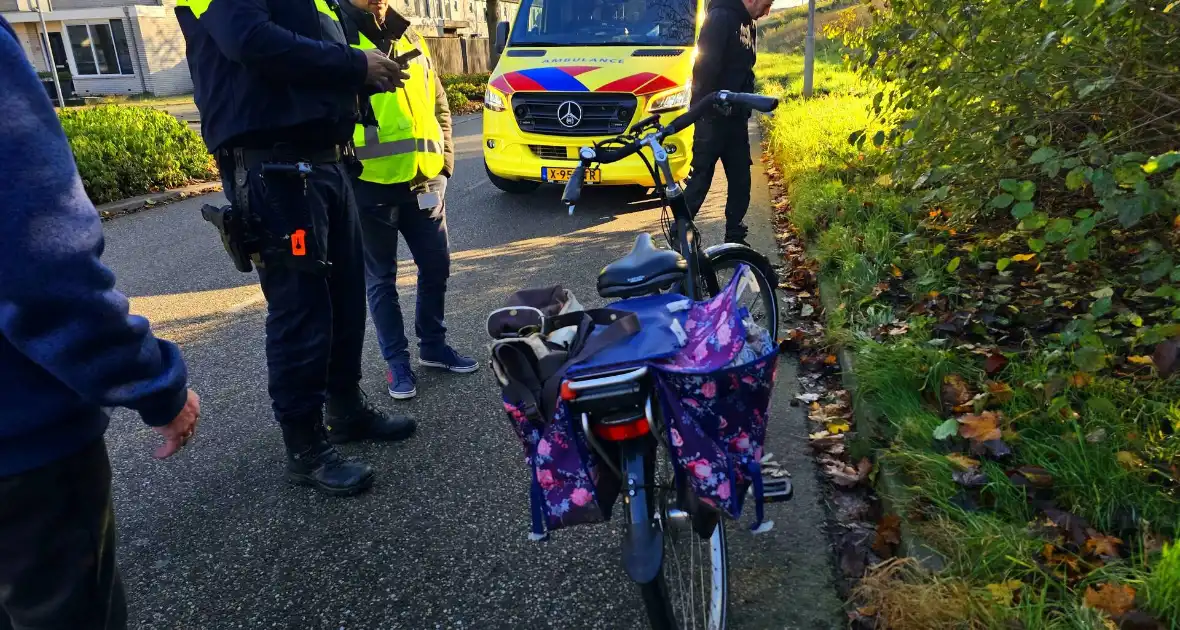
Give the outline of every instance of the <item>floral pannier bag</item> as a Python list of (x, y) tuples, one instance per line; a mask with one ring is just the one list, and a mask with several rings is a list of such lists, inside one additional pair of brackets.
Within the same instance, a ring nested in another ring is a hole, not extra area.
[(599, 369), (646, 365), (652, 369), (678, 482), (687, 482), (697, 498), (737, 519), (740, 515), (745, 494), (753, 486), (756, 505), (756, 529), (763, 523), (760, 464), (770, 398), (777, 367), (777, 350), (768, 333), (749, 319), (748, 312), (737, 303), (741, 290), (758, 289), (741, 270), (718, 296), (696, 304), (681, 295), (667, 294), (619, 301), (604, 309), (583, 312), (572, 342), (566, 345), (572, 312), (561, 315), (540, 327), (544, 331), (498, 339), (492, 346), (492, 367), (501, 386), (504, 408), (521, 443), (532, 477), (530, 495), (533, 540), (546, 539), (547, 531), (608, 520), (621, 483), (589, 445), (578, 421), (556, 393), (567, 374), (585, 374)]

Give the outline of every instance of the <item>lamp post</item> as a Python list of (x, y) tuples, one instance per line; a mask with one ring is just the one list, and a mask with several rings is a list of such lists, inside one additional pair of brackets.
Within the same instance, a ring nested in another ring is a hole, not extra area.
[(808, 7), (808, 14), (807, 31), (805, 41), (805, 53), (803, 93), (804, 98), (811, 98), (813, 90), (814, 58), (815, 54), (815, 24), (816, 0), (809, 0)]
[(65, 105), (54, 56), (44, 15), (41, 4), (41, 0), (35, 0), (41, 27), (43, 40), (47, 55), (50, 67), (50, 72), (55, 89), (57, 98), (58, 106), (64, 109)]

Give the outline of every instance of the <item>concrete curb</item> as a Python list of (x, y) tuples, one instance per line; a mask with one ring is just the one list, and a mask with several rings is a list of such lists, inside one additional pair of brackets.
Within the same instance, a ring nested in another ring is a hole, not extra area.
[[(934, 572), (941, 571), (945, 566), (945, 558), (921, 539), (904, 515), (912, 500), (912, 495), (902, 475), (886, 460), (878, 458), (875, 486), (885, 513), (901, 515), (899, 555), (914, 558), (925, 568)], [(858, 383), (854, 371), (854, 353), (846, 347), (838, 346), (833, 349), (840, 363), (842, 384), (853, 402), (853, 414), (857, 432), (875, 441), (885, 435), (882, 415), (858, 397)], [(821, 274), (818, 282), (820, 299), (826, 314), (839, 307), (839, 291), (835, 281)]]
[(97, 209), (102, 219), (107, 220), (120, 216), (133, 213), (146, 207), (159, 205), (180, 199), (208, 193), (221, 191), (222, 187), (221, 182), (204, 182), (159, 192), (136, 196), (131, 198), (99, 205)]

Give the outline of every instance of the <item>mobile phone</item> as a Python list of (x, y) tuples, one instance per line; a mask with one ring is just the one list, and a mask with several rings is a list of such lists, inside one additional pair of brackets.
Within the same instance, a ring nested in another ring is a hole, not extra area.
[(415, 48), (402, 55), (395, 58), (393, 60), (403, 67), (408, 66), (408, 63), (422, 54), (420, 50)]

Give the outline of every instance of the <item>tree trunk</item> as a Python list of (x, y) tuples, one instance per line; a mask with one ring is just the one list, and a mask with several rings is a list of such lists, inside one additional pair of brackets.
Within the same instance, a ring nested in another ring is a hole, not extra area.
[(489, 42), (489, 71), (494, 70), (499, 56), (496, 50), (496, 38), (497, 26), (499, 22), (499, 0), (486, 0), (486, 17)]

